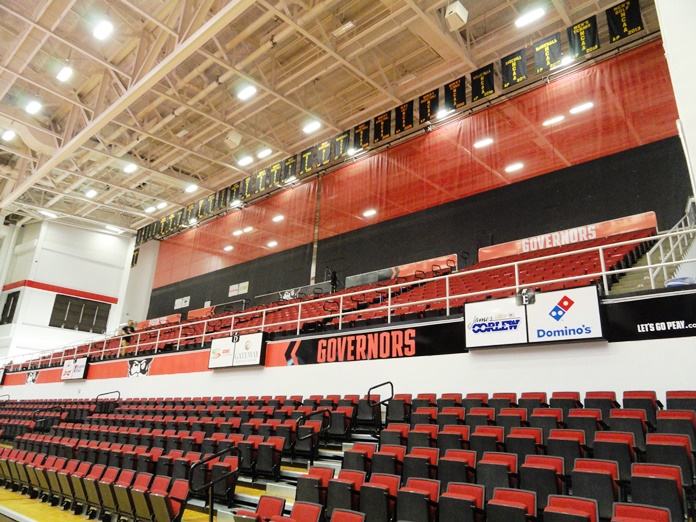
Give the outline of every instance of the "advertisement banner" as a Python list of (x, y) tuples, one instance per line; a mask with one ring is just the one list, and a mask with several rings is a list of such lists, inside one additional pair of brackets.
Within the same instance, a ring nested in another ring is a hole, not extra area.
[(516, 297), (481, 302), (465, 303), (464, 316), (466, 326), (465, 335), (467, 348), (527, 343), (527, 327), (525, 306), (516, 304)]
[(597, 290), (594, 286), (585, 287), (545, 293), (536, 294), (534, 304), (527, 305), (528, 338), (530, 343), (563, 341), (602, 338), (602, 331)]
[(614, 342), (696, 336), (696, 294), (690, 293), (613, 303), (609, 302), (604, 305), (607, 337), (610, 342)]
[(439, 321), (422, 325), (414, 324), (407, 327), (399, 326), (375, 331), (349, 334), (341, 333), (319, 337), (306, 338), (286, 341), (271, 342), (267, 344), (265, 363), (266, 367), (290, 366), (384, 359), (392, 359), (460, 353), (464, 350), (464, 331), (462, 318), (451, 321)]
[(84, 379), (86, 378), (87, 358), (83, 357), (75, 360), (69, 360), (65, 361), (63, 367), (61, 375), (61, 380), (73, 380)]
[(241, 366), (258, 365), (262, 364), (263, 333), (257, 333), (245, 335), (241, 335), (235, 333), (230, 337), (214, 339), (211, 344), (208, 366), (210, 369)]

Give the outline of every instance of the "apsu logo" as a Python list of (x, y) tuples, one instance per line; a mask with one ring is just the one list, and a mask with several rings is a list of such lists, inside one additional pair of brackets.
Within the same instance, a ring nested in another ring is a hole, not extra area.
[(559, 301), (556, 305), (549, 313), (550, 316), (557, 321), (560, 321), (574, 304), (574, 301), (568, 297), (564, 295)]

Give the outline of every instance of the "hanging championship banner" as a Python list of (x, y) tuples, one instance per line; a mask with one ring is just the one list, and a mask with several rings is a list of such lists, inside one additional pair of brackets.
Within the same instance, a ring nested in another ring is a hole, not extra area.
[(593, 16), (583, 21), (567, 28), (567, 34), (569, 42), (569, 46), (570, 54), (574, 59), (599, 49), (600, 45), (596, 16)]
[(265, 190), (268, 186), (268, 169), (263, 169), (258, 171), (255, 175), (255, 188), (254, 193), (258, 193)]
[(419, 124), (422, 124), (435, 118), (439, 108), (439, 94), (437, 88), (419, 97)]
[(610, 41), (612, 43), (642, 30), (643, 28), (639, 2), (638, 0), (627, 0), (605, 11), (609, 29)]
[(333, 160), (338, 160), (346, 157), (349, 146), (349, 138), (350, 134), (348, 130), (338, 135), (333, 138)]
[(353, 148), (358, 149), (364, 149), (369, 147), (370, 133), (369, 135), (370, 127), (370, 120), (354, 127), (354, 143)]
[(491, 95), (495, 93), (494, 82), (494, 72), (493, 63), (490, 64), (471, 73), (471, 85), (472, 103), (478, 100)]
[(301, 152), (300, 157), (300, 162), (299, 167), (298, 176), (303, 176), (312, 172), (314, 167), (315, 146), (305, 150)]
[(534, 44), (534, 49), (535, 69), (537, 74), (547, 71), (561, 64), (561, 49), (560, 32), (559, 32)]
[(388, 111), (382, 114), (381, 114), (374, 118), (373, 144), (379, 143), (379, 142), (389, 138), (391, 135), (391, 111)]
[(524, 81), (528, 78), (527, 73), (526, 48), (520, 50), (501, 58), (502, 82), (503, 89), (516, 85)]
[(282, 162), (277, 162), (269, 167), (268, 171), (269, 171), (268, 175), (270, 182), (273, 186), (279, 186), (282, 182)]
[(445, 100), (445, 110), (456, 110), (464, 107), (466, 103), (465, 88), (466, 82), (465, 77), (462, 77), (444, 86)]
[(397, 107), (395, 111), (395, 125), (394, 134), (397, 135), (412, 128), (414, 123), (414, 101), (412, 100)]
[(316, 164), (317, 168), (321, 167), (328, 164), (331, 160), (331, 156), (332, 140), (328, 139), (321, 142), (317, 145), (316, 152)]
[(297, 174), (297, 160), (295, 156), (291, 156), (293, 157), (286, 158), (283, 171), (283, 182), (293, 178), (296, 178)]

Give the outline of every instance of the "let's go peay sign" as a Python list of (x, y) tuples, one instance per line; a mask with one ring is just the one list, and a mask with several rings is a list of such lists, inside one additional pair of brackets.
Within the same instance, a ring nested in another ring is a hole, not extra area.
[(594, 286), (585, 287), (554, 292), (536, 294), (535, 303), (527, 306), (527, 315), (528, 335), (530, 343), (567, 341), (571, 340), (594, 339), (602, 337), (602, 331), (597, 290)]

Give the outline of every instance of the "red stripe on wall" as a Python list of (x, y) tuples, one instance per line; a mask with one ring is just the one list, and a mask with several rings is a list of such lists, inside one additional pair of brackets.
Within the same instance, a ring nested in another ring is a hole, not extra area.
[(22, 280), (3, 286), (2, 291), (7, 291), (22, 287), (32, 288), (75, 297), (113, 304), (118, 303), (118, 299), (114, 297), (78, 290), (39, 282), (30, 280)]

